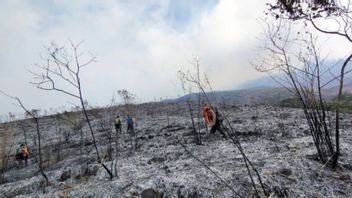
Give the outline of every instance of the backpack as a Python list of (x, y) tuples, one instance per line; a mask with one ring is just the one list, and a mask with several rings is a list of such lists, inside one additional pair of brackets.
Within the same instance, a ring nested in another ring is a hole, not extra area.
[(217, 116), (215, 112), (211, 109), (209, 109), (208, 114), (209, 123), (212, 127), (216, 122)]
[(214, 115), (213, 111), (209, 109), (207, 113), (209, 114), (207, 115), (210, 122), (213, 122), (214, 120)]
[(116, 118), (115, 123), (117, 125), (121, 125), (121, 119), (120, 118)]

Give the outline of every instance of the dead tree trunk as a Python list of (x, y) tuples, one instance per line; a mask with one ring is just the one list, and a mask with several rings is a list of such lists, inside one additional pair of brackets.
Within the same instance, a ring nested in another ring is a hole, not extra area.
[(340, 117), (339, 113), (340, 109), (340, 103), (342, 95), (343, 91), (342, 93), (344, 82), (344, 76), (346, 67), (352, 58), (352, 54), (349, 55), (349, 56), (344, 62), (341, 69), (340, 78), (340, 82), (338, 95), (337, 100), (336, 109), (336, 113), (335, 118), (336, 116), (335, 123), (335, 145), (336, 147), (335, 152), (333, 156), (333, 161), (332, 161), (334, 169), (337, 166), (338, 158), (340, 154), (340, 148), (339, 144), (340, 134), (340, 130), (339, 132), (340, 126), (339, 121)]
[(192, 129), (194, 136), (194, 141), (195, 141), (197, 145), (201, 145), (202, 144), (198, 136), (195, 124), (193, 115), (192, 110), (190, 99), (188, 97), (187, 101), (187, 105), (191, 120), (192, 125)]
[[(298, 98), (302, 105), (303, 111), (316, 148), (318, 156), (323, 164), (337, 160), (339, 153), (339, 126), (338, 122), (339, 118), (339, 106), (336, 107), (336, 123), (335, 127), (336, 131), (336, 149), (335, 151), (331, 133), (333, 129), (328, 123), (328, 119), (323, 96), (322, 89), (326, 84), (322, 86), (322, 75), (327, 72), (322, 71), (323, 64), (316, 46), (317, 38), (313, 37), (312, 33), (308, 32), (304, 36), (297, 36), (294, 34), (290, 34), (291, 24), (282, 24), (280, 23), (276, 25), (268, 24), (265, 30), (266, 37), (270, 42), (265, 45), (262, 57), (269, 57), (268, 59), (262, 58), (262, 63), (255, 64), (258, 71), (267, 72), (270, 74), (274, 71), (278, 71), (282, 73), (284, 77), (274, 77), (273, 79), (290, 91)], [(302, 46), (299, 51), (293, 47), (298, 45)], [(342, 70), (341, 77), (346, 73)]]
[[(95, 149), (98, 163), (102, 165), (109, 175), (112, 180), (113, 176), (111, 172), (102, 161), (99, 152), (94, 132), (86, 108), (82, 92), (80, 73), (81, 69), (95, 61), (95, 57), (90, 58), (88, 61), (82, 64), (79, 59), (83, 55), (78, 53), (78, 49), (82, 42), (76, 45), (71, 42), (72, 49), (73, 51), (71, 56), (68, 55), (66, 49), (63, 47), (58, 47), (54, 42), (48, 49), (48, 56), (46, 64), (40, 67), (43, 71), (38, 74), (32, 71), (32, 73), (39, 81), (34, 83), (39, 89), (52, 91), (52, 90), (63, 93), (79, 100), (82, 110), (84, 118), (89, 128), (92, 137), (93, 145)], [(76, 92), (71, 92), (61, 88), (57, 87), (56, 81), (59, 81), (70, 84)]]
[[(192, 125), (192, 131), (194, 135), (194, 140), (197, 145), (202, 145), (202, 140), (201, 142), (200, 134), (197, 130), (193, 115), (193, 112), (191, 102), (191, 88), (190, 86), (187, 90), (186, 85), (187, 76), (184, 72), (180, 71), (179, 70), (178, 77), (180, 79), (183, 90), (185, 94), (188, 94), (186, 101), (188, 110), (189, 112)], [(199, 111), (198, 110), (198, 126), (200, 129), (200, 121), (199, 116), (200, 118)]]

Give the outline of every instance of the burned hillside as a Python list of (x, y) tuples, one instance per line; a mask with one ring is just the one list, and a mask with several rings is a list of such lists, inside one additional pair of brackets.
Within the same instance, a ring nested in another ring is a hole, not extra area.
[[(1, 125), (2, 140), (6, 142), (2, 148), (2, 182), (0, 190), (0, 197), (145, 197), (149, 192), (155, 197), (246, 197), (256, 196), (240, 153), (231, 143), (230, 139), (224, 139), (219, 133), (209, 134), (203, 123), (199, 123), (202, 145), (195, 144), (192, 132), (192, 124), (185, 104), (151, 103), (137, 106), (137, 123), (134, 136), (126, 132), (125, 121), (122, 125), (122, 133), (116, 135), (113, 123), (115, 115), (122, 115), (123, 108), (92, 109), (89, 114), (96, 137), (98, 148), (104, 164), (113, 171), (114, 176), (111, 180), (102, 166), (95, 159), (95, 151), (88, 129), (79, 112), (39, 118), (42, 146), (43, 168), (51, 184), (47, 186), (39, 172), (37, 162), (38, 155), (36, 135), (32, 120), (27, 119)], [(221, 107), (231, 123), (246, 154), (260, 174), (266, 189), (274, 197), (352, 197), (351, 183), (352, 165), (351, 146), (351, 114), (342, 114), (341, 155), (336, 171), (319, 162), (311, 135), (302, 110), (269, 106), (244, 106), (228, 105)], [(19, 145), (26, 142), (32, 152), (26, 167), (24, 163), (16, 163), (14, 156)], [(237, 195), (209, 170), (193, 157), (190, 153), (200, 159), (238, 193)], [(189, 154), (179, 143), (185, 144)], [(194, 115), (199, 112), (194, 108)]]

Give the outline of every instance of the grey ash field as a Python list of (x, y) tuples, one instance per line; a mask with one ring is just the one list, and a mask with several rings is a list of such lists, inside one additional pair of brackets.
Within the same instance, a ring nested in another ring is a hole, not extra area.
[[(7, 170), (3, 173), (4, 181), (0, 186), (0, 197), (140, 197), (144, 190), (151, 188), (167, 197), (236, 197), (236, 195), (208, 170), (185, 151), (178, 141), (183, 142), (191, 153), (202, 160), (244, 197), (256, 197), (240, 153), (229, 140), (223, 139), (220, 134), (209, 134), (202, 124), (201, 129), (202, 145), (195, 145), (191, 131), (191, 119), (184, 104), (171, 104), (153, 103), (138, 106), (138, 120), (136, 131), (137, 149), (131, 149), (131, 139), (124, 122), (122, 132), (118, 135), (117, 158), (115, 154), (115, 144), (112, 142), (113, 156), (116, 163), (117, 176), (111, 180), (105, 170), (97, 162), (94, 148), (86, 125), (82, 124), (82, 131), (68, 122), (53, 116), (43, 117), (39, 119), (41, 125), (44, 166), (52, 185), (46, 187), (33, 157), (38, 152), (34, 142), (36, 135), (33, 124), (29, 119), (1, 125), (1, 130), (7, 132), (6, 141), (6, 152), (8, 156)], [(242, 145), (244, 151), (257, 169), (272, 197), (352, 197), (352, 155), (351, 151), (352, 139), (351, 125), (352, 115), (348, 114), (342, 115), (341, 148), (341, 155), (338, 168), (334, 170), (322, 164), (317, 160), (315, 147), (302, 111), (298, 109), (281, 108), (270, 106), (223, 106), (222, 108), (226, 113)], [(113, 140), (115, 134), (115, 130), (109, 119), (113, 119), (107, 109), (91, 111), (91, 115), (99, 149), (106, 165), (110, 167), (108, 156), (110, 132)], [(13, 159), (16, 147), (24, 141), (24, 131), (26, 135), (28, 144), (33, 154), (26, 168), (23, 164), (16, 165)], [(71, 116), (72, 123), (78, 121), (80, 116)], [(121, 114), (118, 108), (113, 110), (113, 115)], [(197, 110), (193, 113), (197, 118)], [(81, 143), (81, 131), (83, 139)]]

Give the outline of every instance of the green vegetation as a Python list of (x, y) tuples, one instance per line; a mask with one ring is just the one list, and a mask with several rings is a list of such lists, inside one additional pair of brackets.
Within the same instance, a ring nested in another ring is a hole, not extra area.
[[(340, 112), (345, 113), (352, 113), (352, 94), (350, 93), (343, 93), (341, 97), (340, 106)], [(326, 106), (328, 110), (332, 110), (335, 109), (337, 102), (337, 98), (334, 99), (334, 100), (326, 102)]]
[[(352, 93), (343, 93), (341, 99), (340, 108), (340, 112), (347, 113), (352, 113)], [(296, 97), (292, 97), (280, 101), (278, 104), (279, 106), (283, 107), (298, 108), (302, 108), (302, 104), (300, 100)], [(331, 111), (332, 111), (335, 109), (337, 102), (337, 98), (332, 99), (334, 100), (326, 101), (325, 102), (324, 101), (326, 110)]]
[(289, 98), (282, 100), (278, 102), (278, 105), (282, 107), (298, 108), (302, 108), (302, 104), (300, 100), (298, 100), (300, 99), (296, 97), (292, 97), (290, 98)]

